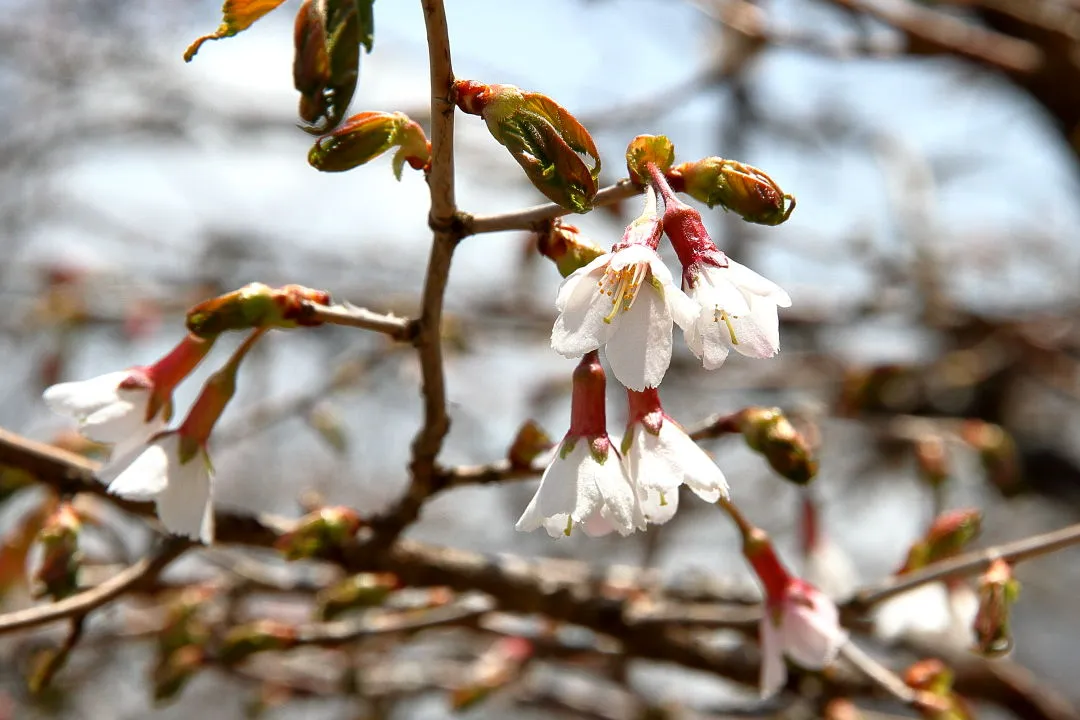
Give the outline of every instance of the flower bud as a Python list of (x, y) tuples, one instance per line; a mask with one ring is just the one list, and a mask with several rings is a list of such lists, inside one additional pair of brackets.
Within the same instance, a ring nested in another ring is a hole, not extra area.
[(963, 440), (979, 453), (980, 460), (989, 481), (1006, 497), (1016, 494), (1022, 487), (1019, 456), (1014, 440), (1001, 426), (978, 420), (966, 420), (962, 426), (961, 433)]
[(299, 116), (309, 125), (303, 128), (311, 134), (323, 134), (335, 128), (344, 117), (355, 90), (358, 77), (361, 44), (370, 53), (373, 41), (373, 0), (305, 0), (298, 11), (294, 31), (295, 52), (294, 65), (294, 85), (301, 94)]
[(471, 669), (469, 683), (454, 690), (450, 697), (451, 706), (456, 712), (475, 706), (495, 691), (509, 684), (519, 677), (522, 669), (533, 653), (533, 646), (528, 640), (518, 637), (504, 637), (493, 642), (490, 648), (479, 657)]
[(1007, 562), (999, 558), (993, 561), (980, 579), (978, 588), (979, 606), (973, 625), (976, 641), (975, 651), (990, 657), (999, 657), (1005, 655), (1012, 649), (1013, 643), (1010, 626), (1010, 618), (1011, 606), (1018, 600), (1020, 589), (1019, 582), (1013, 577), (1012, 568)]
[(605, 253), (604, 249), (585, 237), (576, 226), (556, 221), (549, 230), (540, 234), (538, 238), (538, 249), (540, 253), (554, 261), (561, 275), (567, 277), (580, 268), (585, 266)]
[(220, 27), (213, 33), (199, 37), (188, 47), (183, 56), (186, 63), (190, 62), (205, 41), (216, 40), (233, 36), (247, 29), (255, 22), (282, 4), (285, 0), (225, 0), (222, 9), (223, 18)]
[(323, 507), (301, 518), (294, 530), (281, 536), (275, 544), (275, 548), (284, 554), (286, 560), (293, 560), (325, 556), (331, 549), (340, 547), (355, 536), (362, 524), (361, 520), (354, 510), (346, 507)]
[(928, 659), (914, 663), (904, 672), (904, 681), (911, 688), (920, 691), (914, 704), (916, 709), (925, 720), (970, 720), (974, 717), (964, 700), (952, 690), (954, 676), (952, 671), (939, 659)]
[(924, 482), (931, 487), (938, 487), (943, 484), (949, 475), (948, 462), (945, 443), (941, 437), (936, 435), (925, 435), (918, 438), (914, 444), (915, 455), (920, 475)]
[(795, 198), (782, 190), (774, 180), (757, 168), (735, 161), (717, 157), (708, 157), (698, 161), (683, 163), (672, 168), (668, 176), (674, 189), (684, 192), (711, 207), (718, 205), (741, 216), (745, 221), (770, 226), (781, 224), (789, 218), (795, 207)]
[(210, 629), (202, 617), (202, 611), (215, 591), (206, 587), (189, 587), (183, 591), (169, 607), (164, 626), (158, 635), (157, 648), (157, 659), (153, 673), (154, 699), (159, 702), (170, 699), (177, 694), (191, 677), (205, 664), (206, 646), (211, 636)]
[(328, 292), (297, 285), (288, 285), (278, 288), (255, 282), (236, 290), (202, 302), (192, 307), (187, 314), (186, 325), (191, 333), (199, 337), (213, 337), (225, 331), (272, 327), (287, 328), (316, 325), (321, 322), (309, 319), (306, 309), (307, 303), (330, 305), (330, 296)]
[(153, 671), (153, 695), (155, 702), (159, 703), (170, 700), (179, 693), (186, 684), (205, 664), (205, 651), (203, 647), (188, 645), (160, 658)]
[[(507, 148), (536, 188), (552, 201), (574, 212), (587, 212), (597, 191), (597, 180), (602, 165), (598, 151), (589, 133), (571, 113), (546, 96), (535, 92), (525, 92), (512, 85), (488, 85), (474, 81), (456, 81), (453, 87), (458, 107), (465, 113), (482, 116), (495, 140)], [(592, 160), (591, 167), (582, 159), (585, 154)]]
[(935, 562), (955, 555), (962, 551), (966, 546), (980, 534), (982, 515), (979, 509), (960, 509), (943, 513), (934, 520), (925, 538), (928, 550), (928, 562)]
[(837, 698), (830, 701), (826, 706), (823, 713), (823, 720), (864, 720), (865, 716), (851, 700), (846, 698)]
[(64, 501), (46, 521), (36, 537), (42, 548), (42, 557), (40, 565), (33, 576), (35, 598), (47, 596), (59, 600), (74, 594), (78, 591), (78, 573), (81, 562), (81, 554), (78, 548), (78, 539), (83, 525), (72, 505)]
[(262, 619), (232, 628), (226, 635), (219, 650), (219, 658), (226, 665), (236, 665), (255, 653), (293, 648), (296, 643), (296, 629), (278, 621)]
[(332, 620), (351, 610), (380, 606), (391, 593), (402, 585), (395, 575), (388, 573), (359, 573), (319, 592), (316, 601), (319, 620), (327, 621)]
[(755, 407), (745, 409), (741, 414), (740, 429), (748, 446), (763, 455), (775, 471), (783, 477), (799, 485), (807, 485), (817, 473), (818, 463), (809, 444), (803, 435), (798, 432), (782, 412), (777, 408), (765, 408)]
[(626, 151), (626, 160), (628, 173), (632, 182), (639, 187), (649, 182), (650, 174), (646, 167), (650, 163), (654, 163), (662, 174), (668, 172), (674, 163), (675, 153), (673, 143), (665, 136), (639, 135), (630, 142)]
[(532, 420), (527, 420), (520, 428), (508, 452), (508, 458), (512, 467), (517, 468), (529, 468), (538, 456), (554, 447), (554, 443), (548, 435), (539, 424)]
[(368, 111), (353, 116), (334, 131), (317, 139), (308, 155), (308, 161), (311, 166), (323, 172), (339, 172), (349, 170), (366, 163), (394, 147), (399, 147), (392, 161), (392, 166), (395, 177), (400, 180), (403, 167), (406, 161), (412, 169), (423, 170), (430, 162), (430, 145), (422, 128), (401, 111), (392, 113)]

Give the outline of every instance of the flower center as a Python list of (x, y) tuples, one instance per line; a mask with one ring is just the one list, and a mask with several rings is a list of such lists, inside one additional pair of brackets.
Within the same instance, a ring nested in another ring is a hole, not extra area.
[(728, 329), (731, 344), (736, 346), (739, 342), (731, 318), (727, 312), (718, 306), (714, 307), (714, 322), (724, 322)]
[(631, 309), (638, 292), (649, 271), (649, 263), (633, 263), (616, 270), (609, 266), (604, 275), (598, 283), (601, 292), (611, 298), (612, 310), (603, 320), (607, 323), (611, 323), (620, 311), (625, 312)]

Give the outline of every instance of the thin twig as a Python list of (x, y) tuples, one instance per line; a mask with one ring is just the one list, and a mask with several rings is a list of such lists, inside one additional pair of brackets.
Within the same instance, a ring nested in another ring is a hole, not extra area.
[(415, 325), (413, 321), (390, 314), (377, 313), (367, 309), (351, 305), (347, 303), (329, 306), (307, 303), (305, 307), (305, 319), (310, 318), (326, 324), (340, 325), (359, 328), (384, 334), (398, 341), (411, 341), (415, 334)]
[(31, 692), (39, 693), (50, 685), (54, 677), (64, 666), (71, 653), (82, 638), (86, 615), (75, 615), (70, 618), (68, 632), (61, 646), (49, 656), (44, 665), (31, 676)]
[(840, 647), (840, 654), (867, 677), (891, 695), (904, 704), (910, 705), (916, 702), (918, 696), (916, 691), (905, 684), (902, 679), (889, 669), (867, 654), (850, 640)]
[(413, 632), (440, 626), (457, 624), (472, 620), (494, 610), (495, 604), (491, 598), (483, 595), (471, 594), (460, 597), (451, 603), (443, 606), (422, 610), (386, 613), (354, 619), (311, 624), (297, 629), (296, 644), (304, 645), (335, 646), (361, 638), (403, 632)]
[(862, 612), (876, 604), (921, 585), (954, 576), (969, 575), (985, 570), (996, 558), (1013, 563), (1048, 554), (1072, 545), (1080, 544), (1080, 522), (1060, 529), (989, 548), (963, 554), (953, 558), (933, 563), (913, 572), (888, 578), (877, 585), (859, 591), (848, 605)]
[[(569, 210), (555, 203), (545, 204), (503, 214), (463, 216), (462, 221), (463, 225), (462, 236), (513, 230), (537, 230), (547, 221), (570, 214)], [(641, 193), (628, 179), (623, 179), (612, 185), (602, 189), (595, 196), (592, 203), (593, 207), (600, 207), (613, 204)]]
[(190, 541), (174, 537), (166, 540), (154, 554), (141, 560), (115, 576), (91, 589), (52, 604), (12, 612), (0, 616), (0, 634), (38, 626), (60, 620), (84, 615), (117, 597), (139, 584), (151, 579), (171, 562), (192, 546)]

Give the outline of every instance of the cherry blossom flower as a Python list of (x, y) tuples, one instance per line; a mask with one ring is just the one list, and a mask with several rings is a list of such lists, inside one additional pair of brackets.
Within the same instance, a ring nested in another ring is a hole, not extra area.
[(108, 481), (108, 492), (129, 500), (142, 501), (155, 500), (158, 518), (171, 534), (186, 536), (206, 544), (212, 543), (214, 532), (212, 502), (212, 468), (205, 447), (195, 439), (178, 431), (160, 433), (147, 444), (112, 466), (112, 472), (107, 471), (103, 479)]
[(857, 573), (850, 556), (823, 531), (818, 507), (808, 492), (804, 493), (802, 501), (801, 525), (800, 529), (804, 568), (802, 575), (804, 579), (818, 588), (834, 601), (841, 602), (851, 598), (857, 587)]
[(644, 511), (649, 523), (662, 524), (672, 517), (677, 509), (679, 485), (684, 484), (705, 501), (711, 503), (728, 496), (728, 485), (724, 475), (708, 455), (686, 433), (680, 425), (664, 412), (656, 389), (649, 389), (642, 392), (628, 390), (629, 421), (622, 445), (623, 454), (629, 475), (642, 494)]
[(930, 639), (945, 643), (957, 649), (968, 649), (974, 642), (972, 626), (978, 613), (978, 597), (972, 588), (960, 581), (950, 585), (943, 582), (926, 583), (881, 602), (874, 610), (872, 618), (874, 635), (887, 642), (894, 642), (905, 639), (915, 640)]
[(765, 590), (765, 609), (760, 628), (762, 662), (760, 689), (762, 698), (770, 697), (784, 686), (787, 676), (785, 657), (806, 668), (813, 670), (824, 669), (835, 660), (842, 645), (847, 642), (848, 636), (840, 625), (837, 606), (826, 595), (807, 582), (790, 574), (777, 557), (769, 539), (761, 529), (744, 529), (744, 553)]
[(123, 457), (129, 454), (165, 428), (172, 411), (171, 398), (173, 390), (203, 359), (214, 342), (188, 335), (170, 353), (153, 365), (109, 373), (88, 380), (62, 383), (48, 387), (43, 395), (45, 402), (54, 412), (74, 418), (79, 424), (79, 431), (90, 440), (113, 445), (113, 457)]
[(552, 331), (551, 346), (565, 357), (575, 357), (604, 346), (613, 374), (626, 387), (639, 391), (660, 384), (671, 361), (673, 324), (690, 328), (701, 309), (677, 287), (670, 272), (655, 251), (661, 234), (662, 203), (650, 186), (647, 190), (644, 212), (627, 227), (623, 240), (606, 253), (574, 272), (563, 281), (556, 298), (559, 315)]
[(757, 358), (771, 357), (779, 351), (779, 327), (777, 307), (790, 307), (792, 301), (784, 290), (752, 270), (731, 260), (718, 248), (705, 229), (700, 213), (679, 199), (661, 173), (651, 164), (652, 183), (663, 198), (663, 227), (682, 264), (682, 287), (700, 308), (694, 322), (683, 326), (686, 343), (708, 370), (720, 368), (732, 348), (744, 355)]
[(587, 535), (598, 536), (615, 531), (624, 536), (646, 527), (638, 492), (627, 475), (619, 454), (606, 430), (604, 372), (595, 349), (585, 355), (575, 371), (572, 401), (571, 426), (542, 477), (539, 488), (515, 526), (518, 531), (529, 532), (543, 526), (551, 536), (570, 535), (574, 526), (580, 526)]

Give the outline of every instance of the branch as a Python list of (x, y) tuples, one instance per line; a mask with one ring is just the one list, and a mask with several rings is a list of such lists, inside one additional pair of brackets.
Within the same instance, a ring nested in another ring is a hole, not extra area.
[(913, 572), (888, 578), (876, 586), (861, 590), (848, 604), (853, 609), (864, 611), (876, 604), (921, 585), (960, 575), (968, 575), (983, 571), (997, 558), (1013, 563), (1051, 553), (1072, 545), (1080, 544), (1080, 523), (1064, 528), (989, 548), (963, 554), (953, 558), (933, 563)]
[(1043, 61), (1043, 52), (1035, 44), (970, 24), (960, 19), (905, 0), (883, 3), (878, 0), (830, 0), (833, 4), (848, 10), (865, 14), (883, 22), (904, 33), (908, 41), (910, 54), (921, 55), (946, 54), (958, 56), (1014, 74), (1028, 74), (1037, 71)]
[(442, 0), (422, 0), (427, 37), (431, 91), (432, 151), (428, 179), (431, 202), (429, 224), (434, 234), (426, 274), (420, 315), (414, 342), (418, 352), (421, 372), (424, 421), (412, 444), (411, 481), (405, 495), (388, 515), (371, 523), (383, 545), (393, 541), (407, 525), (414, 521), (425, 498), (430, 494), (436, 459), (451, 424), (447, 413), (441, 330), (444, 299), (454, 248), (462, 236), (457, 219), (454, 183), (454, 129), (453, 74), (447, 24)]
[[(517, 211), (493, 215), (462, 216), (462, 236), (511, 230), (539, 230), (547, 221), (570, 214), (569, 210), (555, 203), (548, 203)], [(627, 179), (623, 179), (612, 185), (600, 190), (595, 197), (592, 204), (594, 208), (614, 204), (622, 200), (636, 196), (642, 192)]]
[(910, 705), (915, 703), (918, 697), (917, 692), (911, 688), (898, 676), (892, 671), (867, 654), (850, 640), (840, 647), (840, 654), (872, 681), (903, 704)]
[(302, 645), (335, 646), (362, 638), (401, 632), (413, 632), (439, 626), (456, 624), (475, 619), (495, 609), (495, 604), (489, 597), (473, 594), (463, 596), (444, 606), (421, 610), (382, 613), (357, 619), (312, 624), (298, 629), (296, 643)]
[(413, 340), (416, 334), (415, 323), (407, 318), (400, 318), (393, 315), (378, 313), (346, 303), (330, 306), (319, 305), (314, 303), (303, 303), (305, 319), (313, 319), (325, 324), (339, 325), (359, 328), (385, 334), (395, 340), (408, 342)]
[(0, 615), (0, 634), (37, 626), (68, 618), (83, 616), (140, 584), (153, 578), (171, 562), (192, 546), (189, 541), (177, 538), (168, 538), (153, 555), (140, 561), (94, 588), (57, 602)]

